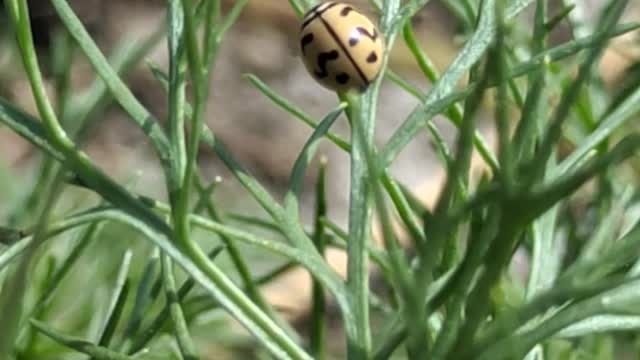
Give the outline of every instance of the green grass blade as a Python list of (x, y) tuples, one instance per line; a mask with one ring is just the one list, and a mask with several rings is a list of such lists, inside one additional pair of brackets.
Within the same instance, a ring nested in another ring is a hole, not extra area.
[[(256, 76), (252, 74), (246, 74), (245, 76), (249, 81), (250, 83), (282, 109), (312, 128), (315, 129), (319, 126), (313, 119), (302, 110), (292, 104), (285, 98), (279, 95)], [(329, 131), (325, 134), (332, 142), (342, 149), (347, 152), (351, 152), (351, 147), (348, 142), (348, 141)]]
[(143, 105), (138, 101), (130, 90), (110, 65), (86, 30), (81, 22), (65, 0), (52, 0), (51, 2), (63, 23), (69, 32), (75, 39), (82, 50), (94, 67), (98, 74), (105, 83), (118, 103), (123, 107), (136, 123), (136, 124), (142, 128), (149, 137), (156, 150), (161, 162), (168, 167), (170, 159), (170, 150), (169, 141), (158, 123)]
[(128, 316), (128, 321), (124, 333), (124, 339), (127, 340), (133, 338), (137, 333), (142, 323), (145, 309), (151, 304), (152, 300), (151, 295), (151, 291), (154, 280), (158, 271), (159, 259), (157, 255), (154, 255), (147, 263), (140, 281), (136, 290), (136, 294), (134, 304)]
[(246, 225), (266, 230), (282, 235), (282, 231), (276, 223), (267, 219), (262, 218), (258, 216), (253, 216), (241, 213), (229, 213), (225, 216), (232, 220)]
[(194, 360), (198, 358), (193, 341), (190, 336), (187, 323), (180, 302), (176, 288), (176, 282), (173, 273), (173, 268), (171, 260), (166, 254), (162, 254), (161, 257), (162, 269), (167, 300), (173, 322), (175, 334), (182, 356), (184, 360)]
[[(325, 293), (322, 284), (314, 279), (312, 287), (312, 297), (311, 314), (310, 351), (315, 359), (322, 360), (326, 357), (326, 328), (325, 320), (326, 312)], [(325, 227), (322, 220), (326, 215), (327, 209), (326, 189), (325, 185), (326, 181), (326, 161), (321, 161), (315, 192), (315, 211), (314, 232), (313, 237), (314, 243), (320, 254), (324, 256), (326, 245), (326, 240)]]
[(128, 249), (124, 255), (118, 273), (106, 314), (105, 322), (98, 335), (98, 341), (97, 345), (108, 348), (115, 333), (117, 326), (122, 315), (130, 287), (130, 282), (128, 278), (130, 265), (132, 256), (132, 252)]
[(132, 360), (133, 358), (106, 348), (95, 345), (88, 341), (65, 335), (50, 328), (43, 323), (32, 319), (30, 324), (40, 332), (63, 346), (67, 347), (100, 360)]
[(640, 328), (640, 316), (634, 315), (599, 315), (584, 320), (570, 326), (559, 332), (556, 336), (563, 338), (578, 338), (590, 335), (599, 334), (608, 334), (621, 331), (626, 332), (637, 332)]
[(303, 147), (303, 148), (295, 162), (289, 179), (289, 193), (296, 199), (300, 197), (307, 167), (311, 161), (313, 157), (320, 140), (324, 137), (334, 123), (342, 113), (346, 106), (344, 103), (338, 106), (338, 108), (329, 113), (318, 125)]
[[(495, 35), (495, 23), (494, 14), (495, 0), (484, 0), (478, 28), (446, 72), (434, 85), (424, 103), (414, 110), (417, 116), (410, 116), (390, 138), (383, 151), (383, 157), (388, 165), (415, 136), (422, 127), (432, 117), (425, 114), (433, 113), (428, 110), (434, 102), (439, 100), (452, 93), (458, 81), (481, 57), (488, 48)], [(496, 161), (485, 157), (490, 163), (495, 165)], [(490, 148), (485, 145), (486, 150)]]
[(563, 176), (555, 180), (546, 187), (535, 189), (528, 197), (527, 219), (532, 219), (537, 217), (550, 208), (561, 199), (572, 193), (590, 179), (598, 174), (636, 154), (640, 149), (640, 134), (633, 134), (626, 137), (622, 140), (609, 152), (593, 160), (574, 172)]
[[(241, 292), (221, 270), (209, 261), (199, 248), (193, 248), (188, 258), (170, 241), (173, 235), (172, 229), (138, 199), (102, 172), (85, 154), (80, 152), (68, 138), (60, 126), (45, 93), (32, 41), (26, 8), (26, 2), (21, 2), (21, 12), (26, 15), (21, 17), (19, 40), (25, 64), (44, 124), (56, 150), (64, 153), (64, 164), (77, 173), (84, 183), (107, 200), (127, 211), (117, 216), (119, 221), (131, 224), (147, 232), (148, 238), (164, 250), (203, 285), (210, 293), (218, 298), (225, 309), (231, 313), (243, 324), (272, 352), (278, 356), (288, 356), (296, 358), (308, 358), (307, 354), (285, 334)], [(54, 0), (54, 6), (60, 8), (72, 25), (71, 33), (78, 36), (86, 34), (86, 45), (96, 47), (78, 20), (64, 1)], [(158, 136), (151, 141), (157, 141), (160, 160), (166, 168), (170, 168), (167, 141), (161, 130), (154, 132)], [(146, 124), (157, 129), (155, 122)], [(107, 81), (117, 79), (111, 76)], [(87, 55), (99, 55), (99, 52)], [(128, 102), (134, 98), (127, 98)], [(334, 285), (333, 289), (339, 292)]]
[(40, 122), (36, 120), (19, 109), (3, 98), (0, 98), (0, 121), (19, 135), (31, 143), (45, 152), (45, 153), (59, 161), (63, 159), (62, 154), (51, 145), (45, 130)]
[[(69, 123), (68, 132), (71, 134), (78, 134), (81, 139), (90, 125), (89, 121), (93, 114), (96, 114), (108, 104), (109, 94), (109, 89), (101, 78), (97, 78), (86, 90), (70, 99), (66, 115), (63, 119), (65, 124)], [(114, 71), (123, 78), (127, 76), (135, 67), (164, 36), (164, 25), (151, 34), (148, 38), (138, 41), (127, 38), (122, 39), (116, 46), (109, 58), (109, 62)]]
[[(172, 159), (172, 168), (175, 181), (169, 182), (177, 187), (182, 183), (187, 161), (187, 150), (185, 140), (185, 126), (184, 119), (185, 115), (186, 61), (184, 54), (184, 15), (182, 7), (178, 1), (169, 1), (168, 6), (168, 34), (167, 41), (169, 52), (169, 77), (166, 83), (166, 88), (168, 92), (168, 105), (169, 139), (171, 144), (173, 156)], [(177, 193), (178, 188), (168, 190), (172, 194)], [(156, 74), (155, 68), (151, 67), (152, 73)]]
[[(151, 321), (147, 327), (140, 331), (137, 337), (132, 342), (130, 347), (127, 352), (130, 355), (137, 353), (143, 349), (163, 327), (166, 323), (170, 316), (170, 309), (169, 304), (165, 304), (165, 305), (158, 315)], [(177, 292), (177, 299), (179, 302), (183, 302), (189, 294), (195, 287), (196, 283), (194, 279), (189, 278), (181, 285)], [(211, 250), (208, 255), (212, 261), (216, 259), (219, 254), (225, 249), (222, 245)]]
[(53, 295), (61, 282), (67, 274), (71, 271), (73, 266), (84, 251), (100, 232), (102, 225), (98, 223), (92, 223), (82, 233), (73, 249), (65, 259), (61, 263), (60, 267), (53, 274), (46, 289), (43, 293), (44, 296), (38, 301), (34, 311), (37, 311), (39, 307), (48, 305)]
[(577, 76), (565, 90), (559, 103), (551, 119), (547, 130), (544, 135), (543, 140), (539, 147), (536, 157), (532, 160), (530, 178), (530, 183), (541, 179), (545, 169), (546, 164), (553, 150), (555, 145), (562, 135), (562, 127), (569, 115), (571, 108), (577, 100), (583, 85), (591, 75), (593, 66), (600, 56), (606, 45), (614, 28), (623, 12), (628, 0), (611, 2), (599, 21), (598, 27), (601, 31), (596, 35), (595, 43), (589, 50), (585, 61), (581, 65)]
[(382, 178), (382, 183), (394, 206), (400, 218), (408, 230), (412, 240), (418, 244), (422, 244), (426, 243), (426, 238), (422, 227), (418, 222), (414, 214), (410, 203), (405, 196), (406, 194), (401, 188), (398, 183), (385, 174)]
[(504, 314), (491, 323), (476, 342), (472, 348), (468, 349), (467, 354), (477, 354), (493, 344), (496, 344), (506, 337), (516, 333), (518, 329), (537, 316), (542, 315), (551, 309), (571, 301), (580, 301), (591, 298), (622, 285), (633, 281), (637, 281), (637, 278), (632, 280), (620, 277), (606, 279), (588, 284), (565, 283), (552, 289), (547, 290), (538, 294), (527, 303), (518, 308)]
[(620, 128), (628, 121), (634, 118), (634, 115), (640, 111), (640, 88), (633, 92), (630, 96), (603, 119), (599, 123), (597, 129), (581, 142), (578, 148), (573, 151), (567, 158), (560, 162), (557, 168), (551, 172), (557, 176), (565, 173), (570, 170), (583, 159), (603, 141)]
[[(391, 163), (403, 148), (431, 118), (447, 109), (455, 102), (465, 97), (477, 84), (469, 84), (466, 89), (459, 91), (454, 91), (452, 86), (446, 86), (444, 82), (448, 72), (437, 82), (421, 106), (417, 107), (397, 131), (392, 136), (384, 148), (382, 154), (387, 163)], [(575, 54), (580, 51), (593, 46), (597, 40), (596, 36), (591, 35), (586, 37), (571, 41), (548, 50), (534, 56), (529, 60), (512, 68), (509, 78), (522, 76), (536, 69), (540, 63), (557, 61)], [(610, 37), (616, 37), (640, 28), (640, 24), (636, 22), (616, 26), (609, 34)], [(480, 138), (476, 136), (475, 143), (476, 147), (486, 161), (489, 160), (489, 165), (496, 165), (497, 161), (491, 160), (491, 153), (487, 144), (483, 144)], [(464, 48), (486, 51), (490, 43), (480, 39), (474, 44), (470, 40)], [(463, 51), (454, 63), (450, 66), (450, 70), (456, 64), (464, 65), (466, 69), (474, 63), (466, 64), (467, 59), (462, 59)], [(507, 20), (509, 20), (509, 14), (513, 14), (514, 6), (507, 8)], [(450, 79), (456, 79), (451, 83), (455, 83), (460, 78), (454, 76), (458, 72), (450, 74)], [(485, 6), (492, 1), (485, 1)], [(489, 34), (494, 33), (490, 29)], [(475, 55), (479, 58), (480, 54)]]

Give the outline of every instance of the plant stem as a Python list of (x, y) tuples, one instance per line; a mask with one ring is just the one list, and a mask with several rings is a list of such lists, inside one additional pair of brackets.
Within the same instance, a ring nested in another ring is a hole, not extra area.
[(195, 346), (189, 334), (188, 326), (185, 319), (177, 292), (175, 278), (173, 272), (173, 266), (169, 257), (164, 252), (161, 256), (162, 266), (162, 270), (167, 301), (169, 307), (175, 330), (176, 339), (181, 351), (184, 360), (194, 360), (199, 358), (196, 354)]
[[(325, 327), (325, 313), (326, 309), (324, 287), (315, 278), (313, 281), (312, 298), (310, 348), (314, 358), (320, 360), (325, 359), (326, 334)], [(326, 161), (322, 161), (320, 167), (316, 188), (315, 218), (313, 239), (319, 253), (324, 256), (326, 244), (325, 226), (322, 220), (326, 215), (327, 210), (326, 201), (325, 185)]]
[(368, 119), (360, 107), (360, 98), (350, 99), (348, 111), (351, 127), (351, 143), (352, 147), (350, 161), (351, 166), (350, 187), (349, 224), (348, 228), (349, 238), (347, 245), (348, 260), (347, 271), (347, 285), (351, 299), (351, 309), (354, 315), (356, 334), (352, 334), (355, 338), (348, 338), (348, 359), (353, 360), (367, 359), (371, 343), (369, 324), (369, 265), (367, 249), (369, 243), (372, 209), (370, 191), (367, 180), (366, 150), (369, 139), (363, 137), (366, 130), (357, 128), (367, 126)]

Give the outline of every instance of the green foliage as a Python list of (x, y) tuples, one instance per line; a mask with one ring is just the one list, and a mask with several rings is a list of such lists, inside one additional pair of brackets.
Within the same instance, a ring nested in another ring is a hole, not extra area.
[[(441, 76), (417, 41), (411, 20), (427, 1), (371, 1), (380, 12), (380, 29), (390, 50), (400, 34), (432, 89), (423, 93), (388, 68), (389, 51), (384, 55), (382, 75), (363, 93), (338, 94), (336, 106), (319, 122), (251, 73), (245, 78), (276, 106), (314, 129), (292, 168), (284, 201), (278, 201), (240, 164), (204, 121), (219, 46), (249, 1), (239, 0), (223, 15), (221, 0), (168, 0), (166, 23), (143, 43), (124, 41), (112, 57), (106, 58), (65, 0), (50, 1), (66, 30), (56, 34), (52, 63), (57, 102), (53, 105), (46, 92), (34, 46), (27, 0), (4, 0), (6, 11), (38, 110), (37, 118), (0, 97), (0, 122), (38, 148), (44, 154), (37, 167), (38, 181), (0, 223), (0, 359), (76, 358), (79, 353), (94, 359), (172, 358), (197, 359), (203, 351), (199, 338), (206, 333), (207, 346), (242, 348), (256, 358), (264, 351), (279, 359), (329, 358), (328, 299), (339, 307), (347, 359), (387, 359), (392, 357), (448, 359), (579, 358), (584, 352), (594, 358), (611, 358), (618, 348), (632, 348), (640, 328), (640, 239), (638, 170), (629, 159), (640, 151), (640, 135), (632, 122), (640, 112), (640, 86), (634, 77), (617, 94), (607, 90), (595, 70), (610, 38), (639, 29), (639, 23), (618, 24), (629, 0), (608, 0), (591, 32), (577, 26), (583, 36), (551, 48), (547, 39), (550, 32), (562, 21), (577, 21), (569, 4), (550, 15), (547, 0), (443, 1), (460, 22), (468, 40)], [(168, 203), (138, 195), (104, 173), (79, 147), (100, 110), (112, 102), (119, 104), (150, 141), (163, 170)], [(343, 230), (327, 217), (326, 180), (331, 176), (321, 164), (311, 232), (301, 220), (299, 206), (305, 177), (319, 142), (326, 138), (350, 156), (351, 175), (348, 229)], [(448, 176), (435, 208), (428, 209), (388, 171), (396, 156), (425, 129), (431, 137)], [(303, 339), (261, 295), (259, 288), (298, 264), (314, 278), (309, 339)], [(267, 218), (234, 214), (211, 200), (218, 183), (205, 184), (197, 165), (198, 148), (210, 148), (266, 213)], [(168, 95), (168, 125), (165, 130), (121, 79), (166, 35), (170, 63), (166, 71), (151, 63), (148, 68)], [(379, 89), (387, 78), (420, 102), (387, 142), (378, 147), (374, 142)], [(99, 78), (85, 91), (77, 94), (70, 89), (69, 78), (74, 54), (80, 52), (88, 59)], [(478, 129), (480, 108), (487, 94), (495, 96), (494, 117), (498, 141), (497, 154)], [(327, 247), (343, 249), (348, 256), (346, 281), (323, 258)], [(459, 130), (454, 149), (450, 149), (434, 120), (435, 115), (443, 115)], [(260, 274), (248, 258), (253, 255), (278, 258), (281, 265)], [(471, 156), (476, 150), (488, 169), (479, 183), (471, 181)], [(370, 260), (378, 266), (386, 295), (374, 293), (370, 284)], [(330, 130), (343, 112), (348, 119), (352, 135), (346, 140)], [(217, 310), (225, 317), (206, 330), (199, 329), (198, 316)], [(526, 7), (536, 8), (533, 24), (524, 31), (514, 23)], [(373, 213), (381, 226), (382, 249), (371, 243)], [(526, 279), (511, 271), (516, 256), (526, 257)], [(315, 1), (289, 0), (300, 18)], [(196, 229), (214, 236), (218, 244), (207, 251)], [(58, 202), (84, 196), (81, 206), (67, 210)], [(238, 321), (249, 333), (229, 331), (229, 316)], [(403, 234), (410, 238), (413, 251), (405, 251), (399, 240)], [(222, 252), (230, 258), (228, 266), (217, 259)], [(188, 82), (193, 96), (185, 96)]]

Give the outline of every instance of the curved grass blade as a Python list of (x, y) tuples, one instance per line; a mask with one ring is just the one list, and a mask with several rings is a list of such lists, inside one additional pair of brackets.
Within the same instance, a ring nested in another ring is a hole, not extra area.
[[(308, 115), (302, 110), (291, 103), (285, 98), (279, 95), (256, 76), (252, 74), (244, 74), (251, 84), (281, 108), (314, 129), (318, 127), (318, 124)], [(342, 139), (341, 137), (327, 130), (326, 136), (335, 144), (346, 152), (350, 152), (351, 148), (347, 140)]]
[(634, 118), (634, 115), (640, 111), (640, 88), (633, 92), (630, 96), (603, 119), (599, 123), (597, 129), (592, 133), (566, 158), (552, 172), (553, 176), (558, 176), (569, 171), (602, 142), (617, 130), (621, 128), (626, 122)]
[(92, 64), (97, 72), (111, 92), (115, 100), (127, 111), (138, 126), (140, 126), (149, 137), (153, 145), (162, 164), (168, 169), (170, 169), (171, 150), (169, 141), (159, 124), (148, 111), (135, 97), (131, 91), (116, 73), (90, 36), (81, 22), (65, 0), (52, 0), (51, 3), (69, 32), (75, 39), (79, 46)]
[(152, 285), (157, 273), (159, 259), (157, 255), (154, 255), (147, 263), (140, 281), (137, 288), (134, 304), (129, 314), (128, 319), (129, 319), (125, 328), (123, 339), (126, 344), (138, 331), (142, 323), (144, 313), (152, 301), (151, 294)]
[[(325, 318), (326, 306), (324, 290), (322, 284), (314, 279), (312, 287), (311, 321), (310, 346), (311, 354), (317, 359), (321, 360), (325, 358), (325, 347), (326, 339)], [(324, 256), (326, 245), (326, 239), (325, 228), (321, 220), (326, 216), (327, 209), (326, 198), (326, 161), (321, 161), (317, 181), (315, 192), (315, 209), (314, 232), (313, 237), (314, 243), (319, 252)]]
[(184, 360), (194, 360), (198, 358), (193, 341), (190, 336), (187, 323), (185, 319), (176, 289), (176, 284), (173, 272), (173, 267), (170, 259), (164, 252), (161, 256), (162, 270), (164, 277), (165, 290), (167, 299), (167, 304), (169, 308), (174, 327), (175, 334), (182, 356)]
[(289, 192), (296, 200), (300, 196), (307, 167), (314, 155), (316, 149), (319, 142), (325, 135), (346, 107), (346, 103), (341, 103), (338, 108), (329, 113), (318, 125), (310, 137), (304, 145), (303, 148), (295, 162), (289, 179)]
[(107, 310), (105, 323), (98, 335), (98, 346), (108, 348), (124, 309), (130, 286), (130, 282), (128, 278), (132, 254), (131, 250), (127, 250), (124, 255), (116, 280), (109, 304)]
[(128, 356), (100, 346), (95, 345), (88, 341), (63, 334), (50, 328), (43, 323), (33, 319), (31, 321), (32, 326), (40, 332), (58, 343), (81, 353), (89, 355), (96, 359), (103, 360), (133, 360), (133, 358)]
[[(170, 307), (166, 303), (164, 307), (160, 312), (150, 323), (146, 328), (138, 332), (138, 336), (132, 341), (132, 345), (127, 352), (130, 356), (142, 350), (163, 327), (170, 316)], [(191, 278), (189, 278), (181, 285), (177, 292), (177, 301), (182, 303), (195, 286), (196, 282)], [(208, 255), (213, 262), (217, 257), (225, 249), (222, 245), (211, 250)]]

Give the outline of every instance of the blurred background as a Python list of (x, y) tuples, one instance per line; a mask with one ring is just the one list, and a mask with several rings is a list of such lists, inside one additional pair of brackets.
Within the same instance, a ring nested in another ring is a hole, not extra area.
[[(252, 0), (225, 39), (214, 70), (206, 121), (237, 158), (277, 196), (283, 194), (293, 162), (311, 132), (308, 127), (274, 105), (248, 82), (243, 74), (253, 74), (318, 120), (337, 105), (336, 95), (316, 84), (307, 73), (298, 55), (298, 21), (287, 0)], [(83, 134), (83, 147), (106, 172), (143, 195), (166, 199), (160, 168), (145, 137), (117, 105), (107, 104), (101, 111), (90, 116), (91, 127)], [(150, 0), (69, 0), (105, 54), (111, 54), (124, 43), (146, 39), (155, 34), (164, 21), (165, 2)], [(0, 225), (22, 203), (36, 180), (39, 153), (8, 129), (0, 128)], [(422, 46), (438, 68), (444, 71), (468, 36), (453, 14), (447, 1), (432, 0), (415, 19), (416, 32)], [(435, 200), (444, 175), (426, 133), (410, 145), (393, 165), (392, 172), (428, 205)], [(17, 103), (32, 114), (37, 114), (5, 17), (0, 12), (0, 96)], [(165, 122), (167, 115), (166, 95), (144, 62), (150, 62), (165, 70), (168, 64), (165, 39), (160, 39), (144, 58), (125, 78), (133, 92), (158, 119)], [(209, 182), (219, 176), (222, 181), (214, 195), (215, 202), (224, 212), (261, 215), (259, 208), (234, 180), (213, 153), (202, 148), (199, 163)], [(326, 141), (318, 152), (328, 160), (329, 215), (339, 226), (347, 227), (349, 171), (348, 157)], [(268, 299), (288, 317), (302, 323), (309, 303), (309, 280), (303, 271), (291, 271), (264, 289)], [(389, 81), (384, 81), (381, 92), (376, 140), (382, 144), (419, 102)], [(49, 79), (54, 73), (55, 36), (60, 26), (47, 0), (31, 0), (30, 6), (35, 36), (41, 62)], [(637, 39), (631, 35), (617, 40), (605, 55), (600, 70), (608, 87), (620, 86), (626, 73), (639, 66), (640, 56)], [(425, 92), (430, 87), (400, 37), (391, 53), (390, 68)], [(93, 83), (95, 75), (87, 61), (76, 50), (71, 71), (72, 88), (79, 94)], [(254, 273), (263, 272), (279, 262), (246, 248)], [(315, 173), (310, 171), (303, 201), (303, 212), (309, 220), (313, 207), (312, 196)], [(563, 23), (553, 35), (553, 41), (558, 43), (570, 40), (576, 30)], [(88, 287), (87, 274), (98, 274), (97, 265), (86, 259), (93, 272), (73, 275), (80, 287)], [(597, 0), (583, 1), (584, 19), (589, 20), (601, 2)], [(73, 208), (91, 201), (88, 195), (78, 191), (66, 206)], [(625, 20), (640, 20), (640, 3), (633, 1)], [(450, 142), (456, 134), (446, 120), (437, 120)], [(344, 256), (334, 251), (328, 258), (339, 269), (344, 268)], [(348, 138), (348, 127), (344, 119), (334, 125), (334, 131)], [(530, 14), (524, 14), (515, 25), (526, 33)], [(365, 0), (350, 2), (376, 17)], [(491, 124), (482, 122), (482, 131), (492, 140)], [(133, 237), (130, 243), (109, 245), (120, 249), (137, 243)], [(106, 245), (99, 245), (93, 250), (118, 252)], [(33, 224), (34, 219), (21, 219), (21, 226)], [(142, 259), (149, 249), (139, 244)], [(125, 230), (115, 228), (108, 230), (117, 235)], [(212, 359), (224, 358), (217, 349)], [(552, 2), (556, 10), (561, 7), (561, 1)], [(490, 113), (491, 102), (487, 101), (485, 112)], [(234, 1), (224, 0), (225, 10)], [(100, 276), (113, 277), (112, 272)], [(52, 84), (51, 95), (56, 96)]]

